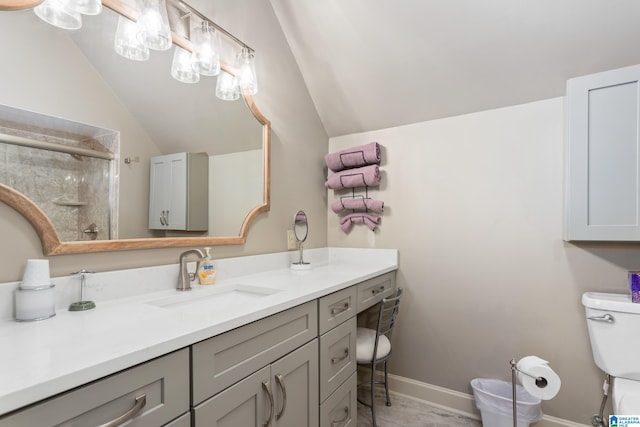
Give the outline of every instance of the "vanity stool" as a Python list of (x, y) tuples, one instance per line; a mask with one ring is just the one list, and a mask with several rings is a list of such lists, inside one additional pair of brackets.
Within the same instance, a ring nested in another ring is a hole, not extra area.
[[(370, 401), (366, 402), (358, 398), (358, 401), (364, 405), (371, 408), (372, 418), (372, 426), (376, 427), (375, 402), (374, 392), (376, 384), (384, 384), (386, 397), (386, 405), (391, 407), (391, 402), (389, 396), (387, 363), (391, 356), (391, 335), (395, 324), (403, 289), (399, 287), (396, 291), (395, 296), (382, 299), (378, 307), (378, 314), (376, 324), (376, 329), (365, 328), (361, 327), (357, 327), (356, 350), (357, 365), (366, 365), (371, 369), (370, 378), (367, 382), (358, 384), (358, 387), (368, 384), (370, 388)], [(376, 366), (382, 362), (384, 365), (384, 381), (375, 381)]]

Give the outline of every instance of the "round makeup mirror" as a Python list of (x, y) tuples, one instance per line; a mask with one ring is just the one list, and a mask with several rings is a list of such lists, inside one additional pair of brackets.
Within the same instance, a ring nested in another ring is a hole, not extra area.
[(292, 269), (301, 270), (307, 269), (311, 268), (309, 262), (304, 262), (303, 257), (303, 242), (307, 239), (309, 226), (307, 217), (305, 212), (299, 209), (294, 216), (293, 226), (293, 230), (296, 240), (298, 243), (299, 254), (299, 258), (298, 262), (290, 264)]

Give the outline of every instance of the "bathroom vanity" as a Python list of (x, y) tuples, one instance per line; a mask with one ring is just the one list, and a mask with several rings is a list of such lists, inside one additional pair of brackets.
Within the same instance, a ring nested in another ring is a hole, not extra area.
[[(46, 321), (31, 323), (1, 322), (0, 338), (6, 345), (0, 360), (0, 391), (0, 426), (64, 425), (68, 422), (96, 425), (116, 425), (134, 417), (138, 426), (244, 425), (352, 427), (356, 425), (356, 366), (355, 351), (356, 315), (394, 292), (397, 250), (323, 248), (307, 252), (313, 268), (304, 272), (288, 269), (292, 253), (272, 254), (217, 261), (220, 279), (216, 286), (195, 287), (193, 291), (180, 293), (167, 289), (103, 301), (98, 296), (108, 282), (121, 280), (122, 272), (105, 273), (93, 290), (97, 309), (81, 313), (59, 312), (57, 316)], [(176, 266), (163, 266), (163, 277), (175, 278)], [(146, 274), (145, 268), (127, 274), (134, 281)]]

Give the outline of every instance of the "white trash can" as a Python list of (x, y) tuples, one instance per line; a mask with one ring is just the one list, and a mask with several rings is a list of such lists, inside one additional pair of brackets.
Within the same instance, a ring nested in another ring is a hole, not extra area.
[[(495, 379), (488, 379), (476, 378), (471, 381), (475, 402), (481, 413), (483, 427), (513, 427), (512, 383)], [(521, 385), (516, 385), (517, 421), (518, 427), (529, 427), (530, 423), (538, 422), (543, 416), (541, 408), (541, 400), (531, 395)]]

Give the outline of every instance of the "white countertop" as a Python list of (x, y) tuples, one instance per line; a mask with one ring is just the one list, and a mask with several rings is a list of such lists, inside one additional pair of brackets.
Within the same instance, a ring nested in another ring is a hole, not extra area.
[[(43, 321), (19, 323), (12, 320), (0, 320), (0, 415), (16, 409), (238, 327), (342, 289), (367, 279), (398, 269), (397, 250), (353, 249), (326, 248), (309, 252), (313, 268), (306, 271), (295, 271), (287, 268), (292, 253), (275, 254), (220, 260), (217, 266), (220, 279), (214, 286), (196, 286), (189, 292), (194, 298), (208, 295), (239, 284), (271, 289), (278, 292), (235, 306), (213, 307), (208, 312), (176, 307), (168, 308), (153, 305), (148, 302), (179, 293), (174, 288), (175, 274), (163, 274), (164, 289), (121, 298), (113, 297), (102, 301), (89, 295), (98, 304), (95, 309), (84, 312), (70, 312), (58, 308), (55, 317)], [(135, 287), (141, 273), (147, 276), (162, 267), (147, 269), (112, 272), (111, 276), (118, 277), (118, 286)], [(99, 292), (108, 287), (108, 278), (92, 279), (100, 283)], [(130, 278), (129, 283), (122, 283), (122, 274)]]

